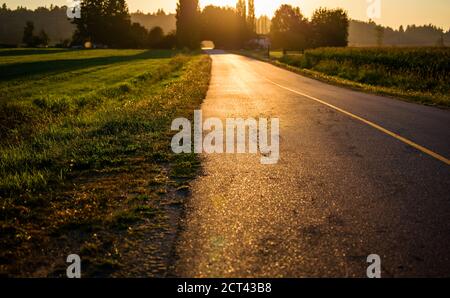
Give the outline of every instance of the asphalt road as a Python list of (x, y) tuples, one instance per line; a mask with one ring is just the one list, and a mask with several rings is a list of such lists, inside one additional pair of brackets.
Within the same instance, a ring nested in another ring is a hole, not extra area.
[(280, 162), (275, 165), (261, 165), (259, 155), (245, 154), (226, 154), (204, 155), (203, 175), (194, 182), (183, 230), (177, 248), (178, 261), (175, 270), (176, 275), (184, 277), (366, 277), (367, 255), (376, 254), (381, 256), (383, 277), (450, 276), (450, 166), (443, 162), (357, 119), (323, 104), (327, 103), (370, 122), (428, 149), (445, 158), (450, 158), (450, 111), (408, 103), (389, 98), (366, 94), (328, 85), (249, 58), (217, 51), (210, 51), (213, 62), (211, 87), (202, 107), (204, 117), (237, 118), (279, 117), (280, 121)]

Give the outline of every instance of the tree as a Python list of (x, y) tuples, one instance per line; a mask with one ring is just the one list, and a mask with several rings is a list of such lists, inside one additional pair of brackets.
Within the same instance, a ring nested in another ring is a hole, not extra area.
[(260, 17), (259, 17), (256, 22), (257, 24), (256, 28), (257, 26), (256, 32), (259, 34), (267, 34), (270, 32), (270, 28), (271, 22), (270, 18), (265, 15), (264, 15)]
[(83, 44), (87, 41), (94, 42), (99, 42), (103, 43), (107, 40), (106, 27), (106, 21), (104, 17), (104, 0), (83, 0), (81, 3), (81, 18), (76, 18), (72, 21), (76, 26), (76, 30), (74, 34), (73, 39), (74, 43), (78, 43)]
[(238, 0), (236, 5), (236, 9), (235, 11), (238, 18), (238, 23), (239, 27), (238, 34), (238, 40), (240, 40), (241, 46), (245, 43), (245, 41), (249, 39), (250, 36), (249, 31), (247, 16), (247, 7), (246, 0)]
[(30, 21), (27, 21), (25, 26), (22, 40), (28, 47), (32, 47), (35, 46), (35, 41), (33, 33), (34, 33), (34, 23)]
[[(113, 47), (122, 48), (139, 45), (143, 43), (136, 39), (143, 35), (143, 29), (137, 24), (131, 24), (128, 8), (125, 0), (83, 0), (81, 4), (81, 18), (76, 18), (73, 22), (77, 27), (73, 37), (74, 43), (84, 44), (84, 42), (89, 41), (93, 43), (99, 43)], [(148, 33), (146, 31), (144, 35)]]
[(157, 26), (151, 29), (148, 35), (148, 42), (150, 47), (153, 48), (157, 48), (161, 47), (161, 44), (164, 38), (164, 33), (162, 28)]
[(199, 22), (200, 12), (198, 0), (179, 0), (177, 5), (176, 18), (177, 37), (178, 47), (191, 49), (191, 50), (200, 48), (200, 29)]
[(121, 46), (119, 47), (126, 48), (148, 48), (148, 30), (144, 27), (138, 23), (132, 23), (130, 27), (129, 26), (129, 31), (124, 41), (120, 41)]
[(166, 14), (164, 10), (162, 9), (158, 9), (156, 13), (156, 16), (166, 16)]
[(242, 27), (242, 18), (238, 15), (236, 10), (228, 7), (221, 7), (210, 5), (204, 8), (201, 15), (201, 40), (209, 40), (213, 41), (216, 48), (235, 49), (242, 47), (243, 43), (242, 38), (243, 34), (241, 30), (245, 30), (245, 27)]
[(439, 38), (436, 43), (436, 46), (439, 47), (445, 47), (444, 34), (443, 32), (442, 32)]
[(160, 47), (160, 48), (165, 49), (174, 49), (177, 45), (177, 38), (176, 31), (172, 31), (174, 32), (170, 32), (166, 35), (164, 37), (161, 42)]
[(113, 47), (129, 47), (131, 44), (135, 44), (136, 40), (130, 40), (127, 36), (131, 33), (139, 35), (139, 33), (143, 33), (141, 29), (138, 24), (134, 25), (131, 24), (128, 8), (125, 0), (109, 0), (105, 2), (105, 10), (103, 14), (106, 29), (104, 33), (103, 43), (108, 44)]
[(236, 12), (239, 17), (244, 21), (246, 21), (247, 15), (247, 9), (245, 0), (238, 0), (236, 7)]
[(299, 7), (292, 7), (291, 5), (283, 4), (275, 13), (274, 17), (271, 24), (271, 31), (272, 43), (274, 48), (281, 48), (284, 52), (289, 49), (294, 50), (303, 50), (308, 47), (309, 31), (308, 22), (301, 13)]
[(34, 23), (30, 21), (28, 21), (27, 23), (26, 21), (26, 25), (24, 28), (23, 38), (23, 42), (28, 46), (26, 47), (35, 47), (40, 45), (47, 46), (49, 42), (49, 38), (47, 34), (44, 30), (41, 30), (38, 36), (34, 36), (34, 32), (35, 26), (34, 28)]
[(347, 46), (348, 42), (348, 33), (349, 21), (347, 13), (341, 9), (334, 9), (332, 10), (324, 8), (320, 8), (314, 12), (311, 20), (311, 24), (313, 32), (314, 46), (319, 47), (327, 46), (332, 47), (343, 47)]
[(254, 34), (256, 31), (256, 24), (255, 9), (254, 0), (248, 0), (248, 10), (247, 19), (248, 27), (250, 31), (251, 34)]
[(379, 47), (383, 46), (384, 39), (384, 35), (385, 31), (383, 27), (379, 25), (378, 24), (375, 28), (375, 35), (377, 46)]
[(48, 46), (49, 42), (49, 38), (47, 34), (44, 30), (41, 30), (37, 38), (37, 45), (39, 45)]

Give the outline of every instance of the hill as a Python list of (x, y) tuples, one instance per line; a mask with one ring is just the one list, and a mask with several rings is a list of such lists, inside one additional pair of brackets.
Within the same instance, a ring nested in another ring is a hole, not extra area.
[(67, 18), (66, 13), (66, 7), (51, 6), (50, 8), (38, 8), (35, 10), (30, 10), (26, 8), (20, 7), (15, 10), (11, 10), (4, 7), (0, 8), (0, 44), (16, 45), (22, 42), (23, 31), (27, 21), (32, 21), (35, 26), (35, 32), (39, 32), (41, 30), (45, 30), (53, 44), (69, 38), (71, 38), (75, 27)]
[[(12, 10), (5, 7), (0, 8), (0, 45), (16, 45), (22, 43), (23, 30), (27, 21), (32, 21), (35, 26), (35, 33), (41, 30), (45, 30), (49, 37), (52, 44), (58, 43), (64, 40), (72, 38), (75, 27), (66, 16), (66, 7), (51, 6), (50, 8), (42, 7), (32, 10), (22, 7)], [(132, 22), (139, 23), (148, 29), (159, 26), (163, 29), (165, 33), (175, 30), (176, 26), (175, 14), (164, 14), (160, 13), (150, 14), (144, 14), (140, 12), (130, 14)]]
[[(450, 46), (450, 30), (446, 32), (439, 28), (430, 24), (431, 25), (418, 26), (414, 25), (408, 26), (406, 28), (400, 27), (397, 31), (389, 27), (383, 27), (383, 35), (382, 44), (386, 46), (435, 46), (439, 44), (442, 38), (445, 45)], [(374, 46), (378, 44), (376, 30), (377, 24), (373, 22), (364, 22), (355, 20), (351, 20), (349, 28), (349, 46)]]

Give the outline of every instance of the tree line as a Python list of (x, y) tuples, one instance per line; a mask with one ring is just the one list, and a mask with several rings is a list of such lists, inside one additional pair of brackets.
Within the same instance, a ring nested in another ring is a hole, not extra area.
[[(167, 48), (176, 47), (194, 50), (200, 48), (202, 40), (212, 40), (216, 47), (228, 49), (237, 49), (247, 46), (248, 42), (256, 37), (256, 21), (254, 0), (238, 0), (235, 8), (221, 7), (210, 5), (201, 10), (198, 0), (179, 0), (177, 4), (176, 17), (176, 33), (164, 35), (161, 28), (155, 27), (149, 31), (140, 24), (131, 22), (126, 0), (83, 0), (81, 6), (81, 18), (73, 20), (76, 28), (72, 42), (82, 44), (88, 41), (92, 43), (105, 45), (116, 48), (140, 48), (144, 47), (159, 48)], [(310, 21), (303, 16), (299, 8), (288, 5), (283, 5), (276, 11), (271, 23), (270, 35), (273, 47), (288, 50), (302, 50), (313, 47), (330, 46), (346, 46), (348, 42), (348, 28), (349, 20), (346, 12), (341, 9), (330, 10), (322, 8), (315, 11)]]
[[(254, 0), (238, 0), (236, 8), (227, 8), (212, 6), (207, 6), (201, 11), (198, 0), (179, 0), (177, 4), (176, 19), (176, 31), (165, 35), (159, 26), (149, 30), (137, 23), (131, 23), (126, 0), (83, 0), (81, 6), (81, 18), (72, 21), (77, 26), (73, 38), (73, 43), (78, 44), (90, 43), (117, 48), (140, 48), (144, 47), (157, 48), (184, 48), (192, 50), (200, 48), (202, 40), (212, 40), (216, 46), (226, 48), (240, 48), (249, 40), (256, 37), (256, 21)], [(161, 16), (163, 11), (158, 12)]]
[(159, 27), (155, 27), (150, 30), (138, 23), (132, 22), (128, 7), (125, 0), (83, 0), (81, 3), (81, 18), (77, 18), (72, 21), (77, 26), (72, 41), (73, 44), (84, 44), (89, 41), (92, 44), (101, 45), (116, 48), (173, 48), (176, 44), (176, 37), (175, 33), (164, 34), (163, 30)]
[(3, 4), (0, 9), (0, 44), (14, 46), (22, 42), (24, 35), (25, 28), (28, 22), (33, 23), (28, 25), (29, 29), (33, 25), (34, 29), (33, 36), (39, 36), (43, 30), (54, 43), (57, 42), (62, 43), (63, 41), (68, 39), (66, 44), (70, 43), (71, 36), (74, 30), (74, 26), (67, 19), (66, 12), (66, 8), (51, 5), (50, 8), (40, 7), (33, 10), (27, 9), (23, 7), (18, 7), (15, 9), (11, 9), (6, 6), (6, 4)]
[(372, 21), (366, 22), (352, 20), (350, 24), (349, 31), (349, 44), (352, 46), (432, 46), (441, 46), (450, 45), (450, 30), (446, 31), (431, 24), (418, 26), (416, 25), (400, 26), (397, 30), (390, 27), (383, 27)]
[[(226, 48), (243, 48), (247, 42), (256, 36), (256, 22), (254, 0), (239, 0), (235, 9), (227, 7), (207, 6), (201, 11), (197, 0), (180, 0), (177, 9), (177, 36), (179, 45), (189, 48), (194, 48), (198, 47), (200, 40), (212, 40), (217, 47)], [(273, 47), (285, 50), (303, 50), (307, 48), (327, 46), (347, 46), (349, 20), (346, 12), (341, 9), (329, 9), (321, 8), (315, 11), (310, 21), (304, 17), (299, 8), (284, 4), (276, 12), (271, 22), (270, 35)]]
[(35, 30), (34, 23), (30, 21), (29, 20), (26, 24), (24, 29), (22, 42), (25, 44), (29, 47), (43, 46), (47, 46), (49, 42), (49, 38), (46, 32), (42, 29), (37, 36), (34, 31)]
[(227, 7), (220, 7), (211, 5), (207, 6), (201, 11), (198, 0), (179, 0), (177, 6), (176, 19), (177, 45), (182, 48), (194, 49), (199, 48), (202, 40), (208, 40), (213, 41), (216, 47), (230, 49), (243, 47), (245, 42), (256, 36), (256, 21), (254, 0), (238, 0), (237, 4), (235, 8)]
[(272, 19), (255, 17), (254, 1), (238, 0), (236, 7), (221, 7), (209, 5), (201, 10), (197, 0), (179, 0), (176, 14), (166, 14), (162, 9), (154, 14), (144, 14), (140, 12), (130, 14), (124, 0), (83, 0), (82, 18), (71, 23), (66, 16), (66, 7), (50, 6), (50, 8), (42, 7), (32, 10), (22, 7), (12, 10), (4, 4), (0, 8), (0, 44), (14, 45), (22, 42), (30, 46), (47, 45), (50, 40), (59, 42), (59, 46), (82, 45), (87, 41), (99, 45), (120, 48), (199, 48), (201, 40), (212, 40), (217, 48), (238, 49), (252, 46), (249, 41), (264, 33), (269, 36), (275, 49), (294, 50), (325, 46), (346, 46), (348, 41), (351, 45), (363, 46), (380, 45), (444, 45), (450, 43), (450, 33), (431, 25), (423, 26), (410, 26), (396, 30), (369, 22), (349, 21), (345, 12), (339, 9), (318, 9), (308, 20), (301, 12), (299, 8), (286, 5), (280, 6)]

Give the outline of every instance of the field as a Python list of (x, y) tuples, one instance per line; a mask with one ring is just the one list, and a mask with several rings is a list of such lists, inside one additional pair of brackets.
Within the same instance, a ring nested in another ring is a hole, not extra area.
[[(181, 212), (177, 206), (182, 205), (185, 194), (189, 192), (189, 182), (196, 174), (200, 161), (193, 155), (174, 155), (170, 149), (171, 132), (170, 125), (173, 119), (180, 116), (192, 118), (192, 111), (200, 105), (208, 87), (210, 72), (210, 60), (206, 55), (168, 51), (126, 50), (88, 50), (78, 51), (47, 49), (0, 49), (0, 160), (1, 238), (0, 273), (23, 276), (64, 276), (65, 256), (72, 253), (84, 255), (86, 275), (110, 276), (122, 269), (138, 270), (158, 276), (166, 272), (164, 257), (168, 257), (164, 245), (164, 233), (171, 233), (170, 213)], [(44, 269), (50, 255), (56, 258), (52, 270)], [(145, 247), (149, 251), (142, 252), (134, 247)], [(147, 245), (134, 245), (142, 241), (148, 241)], [(130, 265), (142, 261), (140, 266)]]
[[(411, 101), (444, 107), (450, 107), (450, 48), (321, 48), (317, 49), (307, 50), (303, 53), (288, 52), (285, 56), (280, 52), (271, 52), (271, 59), (274, 63), (294, 71), (333, 83), (380, 94), (389, 95)], [(257, 53), (257, 58), (264, 58), (263, 53)]]

